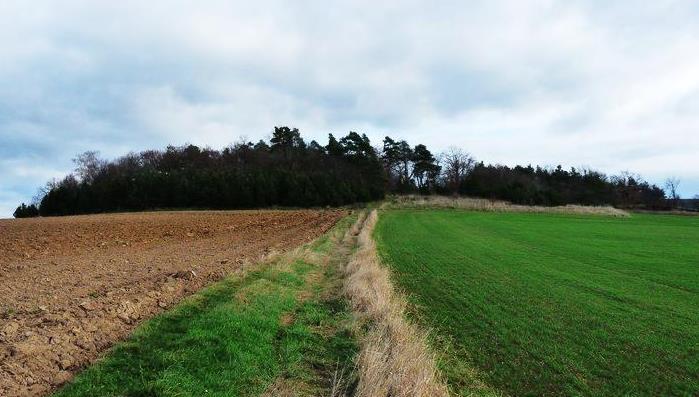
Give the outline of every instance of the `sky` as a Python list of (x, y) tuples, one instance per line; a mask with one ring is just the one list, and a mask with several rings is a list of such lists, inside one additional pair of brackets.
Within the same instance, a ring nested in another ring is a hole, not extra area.
[(237, 141), (267, 139), (276, 125), (298, 126), (304, 137), (326, 143), (328, 133), (345, 134), (351, 130), (367, 134), (376, 145), (385, 135), (425, 144), (436, 153), (456, 145), (487, 163), (587, 167), (613, 174), (629, 170), (660, 186), (667, 177), (679, 177), (682, 197), (699, 195), (699, 23), (698, 1), (493, 1), (215, 1), (151, 0), (147, 1), (4, 0), (0, 2), (0, 217), (9, 217), (20, 201), (28, 202), (49, 179), (62, 177), (72, 170), (75, 154), (96, 149), (107, 160), (134, 151), (187, 143), (220, 148)]

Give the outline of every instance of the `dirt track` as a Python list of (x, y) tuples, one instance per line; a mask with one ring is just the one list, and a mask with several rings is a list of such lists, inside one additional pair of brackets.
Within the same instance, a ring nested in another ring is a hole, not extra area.
[(95, 359), (116, 341), (123, 338), (142, 320), (160, 312), (203, 286), (241, 268), (273, 250), (283, 250), (311, 240), (330, 228), (344, 213), (340, 211), (228, 211), (224, 212), (171, 212), (101, 215), (23, 220), (0, 220), (0, 396), (43, 395), (70, 379), (75, 372)]

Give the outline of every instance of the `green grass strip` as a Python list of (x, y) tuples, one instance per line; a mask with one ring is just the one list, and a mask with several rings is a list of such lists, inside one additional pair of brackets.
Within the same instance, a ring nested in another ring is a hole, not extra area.
[(142, 324), (127, 341), (117, 344), (106, 357), (79, 375), (70, 383), (56, 393), (58, 397), (96, 396), (256, 396), (267, 391), (271, 395), (291, 388), (296, 395), (328, 395), (336, 371), (344, 371), (346, 379), (350, 377), (357, 346), (350, 332), (351, 317), (344, 301), (339, 298), (339, 276), (329, 260), (339, 238), (354, 220), (348, 217), (327, 235), (318, 240), (308, 248), (320, 261), (310, 261), (303, 258), (281, 259), (241, 278), (228, 278), (188, 298), (175, 308)]

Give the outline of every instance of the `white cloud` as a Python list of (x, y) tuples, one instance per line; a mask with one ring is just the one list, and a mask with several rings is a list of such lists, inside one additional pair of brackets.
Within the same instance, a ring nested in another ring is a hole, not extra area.
[[(98, 149), (111, 158), (127, 151), (189, 142), (220, 147), (242, 135), (254, 140), (267, 136), (274, 125), (289, 124), (300, 127), (310, 139), (324, 139), (328, 132), (343, 133), (354, 128), (377, 140), (389, 133), (439, 150), (453, 144), (462, 145), (482, 160), (505, 163), (584, 165), (612, 173), (627, 169), (638, 171), (658, 182), (670, 175), (681, 175), (685, 194), (699, 193), (699, 139), (695, 138), (699, 123), (699, 24), (699, 9), (693, 1), (619, 2), (532, 0), (453, 2), (402, 1), (316, 2), (151, 1), (147, 2), (43, 1), (28, 2), (5, 0), (0, 7), (0, 156), (15, 161), (41, 158), (41, 165), (61, 173), (70, 169), (70, 158), (81, 150)], [(9, 176), (7, 162), (0, 162), (0, 189), (4, 208), (43, 184), (46, 173), (38, 172), (18, 181)]]

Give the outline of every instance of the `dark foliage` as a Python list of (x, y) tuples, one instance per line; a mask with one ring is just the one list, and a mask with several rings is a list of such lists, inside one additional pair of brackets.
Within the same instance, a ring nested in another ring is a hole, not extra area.
[(580, 171), (575, 169), (565, 170), (560, 166), (550, 169), (517, 166), (513, 168), (502, 166), (486, 165), (481, 162), (475, 165), (462, 181), (459, 188), (461, 194), (487, 198), (507, 200), (519, 204), (553, 206), (571, 204), (596, 205), (613, 205), (618, 207), (629, 208), (663, 209), (665, 205), (665, 194), (663, 190), (644, 181), (639, 177), (626, 174), (609, 178), (604, 174), (594, 171), (586, 170)]
[(39, 216), (39, 210), (36, 205), (32, 204), (28, 206), (23, 203), (14, 211), (13, 216), (16, 218), (26, 218), (35, 217)]
[[(203, 208), (224, 209), (281, 206), (297, 207), (336, 206), (381, 199), (385, 196), (383, 172), (377, 155), (368, 139), (353, 132), (336, 143), (337, 147), (324, 148), (316, 142), (306, 145), (297, 129), (277, 127), (269, 144), (264, 142), (237, 144), (219, 151), (195, 146), (169, 147), (164, 151), (148, 151), (137, 154), (130, 154), (112, 162), (101, 162), (97, 168), (78, 163), (78, 169), (92, 170), (78, 178), (71, 175), (53, 186), (43, 198), (40, 208), (41, 216), (167, 208)], [(332, 155), (326, 152), (332, 148)]]
[(382, 152), (382, 159), (387, 178), (389, 191), (400, 193), (407, 193), (418, 192), (426, 194), (437, 192), (441, 168), (436, 159), (425, 145), (419, 144), (413, 148), (404, 140), (396, 141), (389, 137), (384, 138)]
[(166, 208), (208, 208), (217, 209), (258, 208), (276, 206), (300, 207), (336, 206), (382, 199), (386, 193), (457, 194), (509, 201), (520, 204), (553, 206), (566, 204), (611, 205), (628, 208), (663, 209), (667, 206), (663, 190), (642, 180), (639, 176), (626, 173), (611, 178), (596, 171), (571, 169), (491, 165), (476, 162), (469, 154), (457, 148), (452, 148), (437, 158), (422, 144), (412, 147), (405, 141), (386, 137), (380, 150), (374, 149), (366, 135), (351, 132), (338, 140), (330, 133), (327, 146), (315, 142), (305, 143), (298, 129), (277, 126), (269, 143), (264, 141), (235, 144), (220, 151), (189, 145), (127, 155), (114, 161), (99, 160), (96, 152), (86, 152), (76, 158), (76, 172), (46, 188), (40, 207), (20, 205), (14, 216), (59, 215)]
[(596, 205), (612, 205), (625, 208), (666, 209), (665, 192), (660, 188), (645, 181), (639, 176), (626, 173), (611, 178), (599, 172), (588, 170), (565, 170), (560, 166), (554, 168), (490, 165), (475, 162), (471, 156), (457, 148), (452, 148), (441, 155), (441, 161), (437, 160), (423, 144), (412, 148), (405, 142), (386, 137), (383, 142), (382, 159), (388, 183), (387, 190), (396, 193), (453, 194), (509, 201), (518, 204), (552, 206), (571, 204)]

